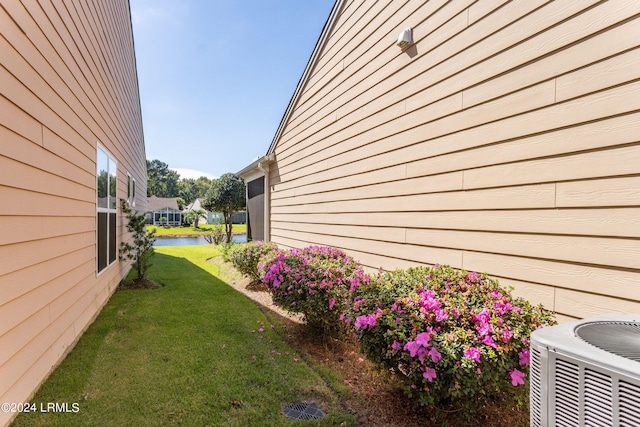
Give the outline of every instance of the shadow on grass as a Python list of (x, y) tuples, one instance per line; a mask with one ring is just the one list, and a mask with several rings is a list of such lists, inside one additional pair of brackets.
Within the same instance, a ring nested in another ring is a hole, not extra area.
[(354, 425), (355, 421), (341, 406), (338, 398), (321, 379), (270, 326), (269, 321), (253, 302), (216, 277), (215, 266), (207, 264), (206, 259), (212, 256), (210, 247), (165, 247), (155, 253), (149, 278), (166, 285), (153, 291), (121, 290), (116, 292), (73, 350), (40, 389), (32, 401), (37, 404), (51, 402), (79, 403), (79, 413), (24, 413), (16, 419), (15, 426), (74, 426), (135, 425), (141, 426), (178, 425), (276, 426), (296, 424), (282, 417), (281, 410), (286, 404), (301, 400), (316, 401), (329, 416), (308, 425)]

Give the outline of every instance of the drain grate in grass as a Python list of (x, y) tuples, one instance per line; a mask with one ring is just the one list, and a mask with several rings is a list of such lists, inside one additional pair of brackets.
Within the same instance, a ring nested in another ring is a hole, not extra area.
[(325, 415), (316, 403), (305, 403), (302, 402), (298, 403), (293, 403), (288, 405), (284, 410), (284, 414), (287, 418), (295, 420), (310, 420), (323, 418)]

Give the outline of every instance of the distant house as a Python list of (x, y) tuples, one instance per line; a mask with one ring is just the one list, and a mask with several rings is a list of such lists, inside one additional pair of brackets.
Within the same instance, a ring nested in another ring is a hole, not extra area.
[(179, 208), (175, 198), (160, 198), (155, 196), (147, 197), (147, 208), (146, 212), (147, 222), (154, 225), (159, 225), (180, 226), (182, 223), (182, 212)]
[(391, 1), (337, 0), (266, 155), (237, 173), (246, 179), (250, 236), (255, 240), (270, 240), (281, 246), (332, 245), (344, 249), (373, 270), (439, 263), (475, 271), (485, 271), (514, 288), (516, 293), (557, 312), (561, 321), (608, 312), (640, 312), (640, 2), (634, 0), (594, 1), (491, 1), (443, 0), (399, 2)]
[[(199, 222), (201, 224), (209, 224), (224, 223), (224, 218), (222, 214), (218, 212), (212, 212), (208, 211), (202, 207), (202, 199), (196, 199), (193, 203), (189, 204), (183, 211), (183, 218), (190, 210), (200, 209), (205, 211), (206, 215), (201, 216)], [(233, 213), (232, 218), (232, 224), (246, 224), (246, 211), (239, 211)]]
[[(126, 220), (120, 211), (120, 200), (125, 199), (144, 213), (146, 202), (146, 173), (145, 152), (129, 5), (126, 0), (112, 0), (106, 6), (102, 0), (85, 0), (73, 6), (68, 2), (3, 1), (0, 10), (0, 392), (0, 402), (26, 402), (70, 349), (97, 315), (131, 266), (118, 260), (118, 249), (122, 241), (130, 238), (125, 229)], [(15, 413), (0, 410), (0, 426), (7, 425)]]

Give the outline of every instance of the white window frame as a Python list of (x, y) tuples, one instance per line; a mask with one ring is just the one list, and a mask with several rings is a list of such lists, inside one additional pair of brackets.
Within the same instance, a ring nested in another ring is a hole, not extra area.
[[(98, 276), (118, 261), (117, 252), (117, 235), (116, 242), (114, 249), (116, 253), (113, 261), (109, 262), (110, 254), (110, 245), (112, 233), (116, 234), (116, 229), (112, 230), (110, 224), (110, 214), (116, 214), (116, 227), (117, 229), (117, 162), (113, 156), (101, 145), (97, 143), (96, 156), (96, 275)], [(100, 166), (99, 162), (100, 152), (107, 156), (107, 176), (109, 177), (107, 183), (107, 207), (101, 207), (99, 199), (99, 182)], [(107, 254), (107, 263), (101, 270), (99, 263), (100, 252), (99, 213), (107, 213), (107, 227), (106, 236), (107, 242), (106, 246)], [(113, 174), (115, 181), (115, 196), (111, 196), (110, 191), (110, 182), (112, 174), (111, 168), (112, 162), (115, 166), (115, 170)]]

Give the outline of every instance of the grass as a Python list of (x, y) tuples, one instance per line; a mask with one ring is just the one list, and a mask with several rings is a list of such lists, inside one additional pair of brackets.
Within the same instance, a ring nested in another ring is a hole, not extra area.
[[(219, 426), (355, 425), (355, 418), (340, 405), (340, 399), (313, 368), (285, 342), (256, 305), (217, 277), (217, 267), (205, 260), (215, 255), (210, 245), (157, 248), (149, 278), (163, 284), (162, 288), (148, 291), (130, 290), (117, 291), (71, 352), (40, 389), (32, 401), (39, 407), (51, 402), (79, 404), (79, 413), (22, 413), (15, 421), (14, 426), (160, 426), (164, 425)], [(280, 413), (287, 403), (315, 400), (328, 415), (321, 420), (304, 422), (289, 421)]]
[[(198, 229), (191, 227), (176, 227), (164, 228), (159, 226), (155, 226), (156, 230), (156, 235), (161, 236), (182, 236), (197, 235), (210, 232), (214, 226), (213, 224), (200, 224)], [(247, 230), (247, 224), (233, 224), (232, 230), (233, 234), (246, 234)], [(153, 226), (146, 226), (149, 227), (155, 227)], [(224, 224), (223, 227), (224, 230)]]

